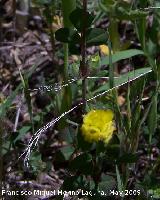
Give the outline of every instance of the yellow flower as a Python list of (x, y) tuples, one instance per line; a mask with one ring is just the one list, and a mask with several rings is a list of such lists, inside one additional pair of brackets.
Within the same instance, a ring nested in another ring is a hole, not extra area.
[(94, 142), (103, 141), (106, 143), (108, 143), (112, 136), (115, 129), (113, 119), (114, 115), (112, 111), (110, 110), (92, 110), (84, 116), (83, 121), (82, 128), (81, 126), (82, 135), (83, 135), (85, 140), (89, 142)]
[[(108, 56), (109, 54), (109, 47), (106, 45), (101, 45), (99, 46), (100, 48), (101, 53)], [(113, 51), (111, 51), (111, 54), (113, 54)]]

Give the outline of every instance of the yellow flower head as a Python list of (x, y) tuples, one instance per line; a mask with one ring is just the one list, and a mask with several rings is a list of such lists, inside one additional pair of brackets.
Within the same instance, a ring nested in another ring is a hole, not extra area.
[(84, 116), (83, 121), (82, 128), (81, 126), (82, 134), (83, 135), (85, 140), (89, 142), (94, 142), (103, 141), (106, 143), (108, 143), (112, 136), (113, 132), (115, 129), (113, 119), (114, 115), (112, 111), (110, 110), (92, 110)]
[[(108, 56), (109, 54), (109, 47), (106, 45), (101, 45), (99, 46), (100, 48), (101, 53)], [(113, 54), (113, 51), (111, 51), (111, 54)]]

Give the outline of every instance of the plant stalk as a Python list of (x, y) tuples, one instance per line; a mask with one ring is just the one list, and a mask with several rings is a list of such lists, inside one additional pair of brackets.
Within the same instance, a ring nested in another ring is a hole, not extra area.
[(85, 21), (86, 21), (87, 3), (87, 0), (83, 0), (83, 27), (81, 33), (81, 59), (82, 59), (80, 63), (80, 69), (82, 77), (82, 94), (83, 108), (83, 112), (85, 112), (86, 108), (86, 86), (87, 88), (86, 78), (88, 73), (88, 69), (86, 61), (86, 25)]
[(52, 24), (49, 24), (50, 36), (52, 48), (52, 60), (54, 63), (55, 53), (55, 39), (54, 32), (52, 26)]
[(64, 43), (64, 80), (67, 81), (68, 79), (68, 64), (69, 66), (68, 55), (69, 57), (68, 52), (69, 51), (68, 44), (66, 43)]
[[(69, 17), (71, 13), (76, 7), (76, 0), (62, 0), (62, 4), (63, 20), (63, 24), (65, 28), (73, 29), (73, 26), (71, 22), (70, 21)], [(68, 48), (68, 44), (66, 43), (64, 43), (64, 76), (65, 82), (68, 78), (68, 63), (69, 65), (68, 58), (68, 53), (69, 49)]]
[(112, 62), (112, 58), (111, 45), (110, 37), (109, 35), (109, 40), (108, 44), (109, 48), (109, 85), (110, 89), (114, 87), (114, 67)]
[[(72, 104), (72, 89), (70, 84), (68, 87), (63, 88), (63, 89), (60, 96), (57, 95), (57, 104), (59, 108), (59, 112), (62, 113), (63, 113), (71, 108)], [(63, 26), (68, 29), (73, 30), (74, 28), (70, 20), (70, 15), (73, 10), (75, 10), (76, 6), (76, 0), (61, 0), (62, 4), (63, 22)], [(62, 77), (63, 81), (67, 83), (69, 78), (68, 68), (69, 64), (68, 57), (69, 59), (69, 52), (68, 43), (64, 43), (63, 45), (64, 49), (64, 64), (63, 73)], [(65, 126), (66, 120), (65, 118), (63, 121), (62, 119), (60, 126), (61, 128)], [(65, 99), (65, 104), (63, 103), (63, 99)], [(60, 99), (60, 102), (62, 103), (59, 103), (58, 99)]]

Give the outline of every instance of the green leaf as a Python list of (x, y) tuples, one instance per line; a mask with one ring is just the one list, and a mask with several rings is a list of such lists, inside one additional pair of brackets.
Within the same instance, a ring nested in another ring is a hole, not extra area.
[(59, 29), (55, 32), (55, 36), (56, 40), (62, 42), (67, 43), (71, 42), (76, 44), (79, 43), (80, 43), (80, 38), (79, 34), (75, 31), (71, 29), (65, 28), (61, 28)]
[(145, 50), (146, 40), (146, 30), (147, 26), (146, 23), (146, 19), (145, 18), (139, 19), (138, 17), (138, 21), (137, 19), (135, 24), (136, 26), (135, 25), (136, 29), (136, 32), (139, 40), (141, 44), (143, 49)]
[(71, 127), (66, 127), (66, 128), (62, 130), (62, 132), (59, 137), (61, 140), (65, 141), (69, 144), (73, 143), (75, 136), (75, 130)]
[(116, 183), (115, 179), (111, 176), (103, 174), (101, 176), (101, 182), (99, 184), (99, 191), (104, 191), (105, 193), (109, 191), (109, 190), (114, 188), (116, 184)]
[(69, 43), (69, 52), (72, 54), (76, 55), (80, 55), (81, 51), (80, 45), (79, 44)]
[(97, 155), (101, 153), (105, 152), (106, 148), (104, 142), (103, 141), (99, 141), (96, 145), (96, 153)]
[(119, 142), (120, 144), (119, 138), (115, 135), (114, 134), (110, 142), (106, 147), (106, 149), (107, 155), (110, 161), (113, 161), (117, 159), (120, 155), (120, 146)]
[(85, 140), (84, 141), (84, 137), (83, 137), (80, 129), (79, 127), (78, 136), (77, 134), (78, 148), (79, 148), (84, 151), (86, 151), (90, 150), (93, 146), (93, 144), (88, 142)]
[(87, 46), (97, 45), (106, 44), (108, 40), (107, 33), (106, 34), (105, 30), (98, 28), (91, 28), (87, 30), (86, 34), (87, 36), (86, 35), (86, 40)]
[(137, 97), (138, 96), (142, 93), (144, 85), (144, 81), (146, 80), (143, 80), (147, 77), (144, 76), (143, 78), (139, 79), (132, 84), (130, 86), (130, 99), (134, 100), (135, 101), (134, 104), (136, 104), (136, 101), (135, 100)]
[(10, 148), (10, 141), (5, 141), (5, 143), (3, 143), (2, 148), (1, 152), (2, 150), (1, 154), (2, 152), (2, 156), (3, 156), (9, 152)]
[(132, 10), (129, 3), (123, 1), (119, 1), (121, 2), (118, 2), (114, 8), (113, 18), (114, 17), (115, 17), (119, 19), (120, 20), (132, 20), (144, 18), (147, 16), (148, 12), (144, 11), (138, 9)]
[(90, 154), (84, 153), (78, 156), (73, 160), (71, 161), (69, 166), (70, 170), (77, 171), (77, 170), (86, 175), (92, 174), (93, 170), (92, 160), (92, 156)]
[(99, 6), (101, 10), (105, 13), (110, 14), (113, 12), (114, 8), (115, 1), (113, 0), (100, 0), (99, 2)]
[(123, 183), (121, 179), (120, 173), (117, 165), (116, 166), (116, 171), (117, 179), (118, 189), (119, 191), (123, 191)]
[(130, 11), (128, 10), (127, 12), (126, 8), (122, 7), (118, 5), (115, 10), (116, 19), (117, 18), (121, 20), (134, 20), (138, 19), (138, 20), (142, 18), (145, 18), (148, 14), (149, 13), (145, 11), (135, 10), (130, 10)]
[(17, 132), (19, 133), (16, 138), (15, 138), (13, 142), (15, 143), (17, 141), (24, 137), (24, 136), (31, 128), (31, 126), (24, 126)]
[(138, 156), (135, 154), (127, 153), (125, 154), (119, 158), (117, 159), (117, 163), (134, 163), (138, 160)]
[(115, 0), (103, 0), (102, 3), (107, 7), (113, 6), (115, 2), (113, 1)]
[[(10, 96), (9, 96), (5, 102), (1, 105), (0, 106), (0, 116), (3, 118), (6, 114), (7, 110), (11, 105), (14, 99), (18, 93), (22, 88), (22, 81), (16, 88), (14, 92), (13, 90)], [(36, 66), (35, 64), (32, 69), (27, 72), (25, 73), (27, 73), (26, 77), (29, 78), (35, 70), (35, 68), (38, 66), (39, 62)]]
[(67, 28), (62, 28), (58, 29), (55, 33), (55, 36), (56, 40), (61, 42), (68, 43), (69, 41), (69, 29)]
[(149, 136), (149, 140), (150, 144), (151, 144), (153, 133), (154, 135), (155, 130), (157, 127), (157, 112), (158, 98), (157, 100), (158, 96), (157, 94), (153, 96), (152, 101), (151, 107), (149, 112), (148, 121)]
[(6, 114), (7, 110), (10, 106), (11, 106), (12, 102), (18, 93), (19, 91), (22, 87), (22, 83), (20, 83), (16, 89), (14, 89), (16, 90), (12, 92), (10, 96), (9, 96), (5, 102), (0, 105), (0, 115), (2, 119)]
[[(131, 9), (131, 7), (130, 3), (123, 1), (101, 0), (100, 2), (99, 0), (100, 9), (101, 7), (102, 11), (106, 13), (115, 20), (115, 18), (119, 20), (132, 20), (144, 18), (149, 14), (149, 12), (141, 10), (136, 9), (134, 10)], [(112, 24), (112, 21), (111, 22)]]
[(74, 26), (78, 31), (81, 31), (82, 30), (84, 25), (85, 25), (85, 28), (89, 28), (91, 25), (94, 18), (92, 15), (87, 12), (86, 15), (85, 22), (83, 22), (84, 17), (84, 13), (83, 9), (77, 8), (70, 14), (70, 20)]
[(110, 23), (108, 31), (109, 31), (110, 41), (112, 45), (112, 48), (113, 52), (119, 51), (121, 48), (120, 40), (119, 29), (118, 31), (119, 27), (119, 22), (116, 20), (112, 20), (112, 22)]
[(29, 114), (32, 127), (32, 131), (34, 134), (34, 129), (33, 114), (32, 105), (30, 92), (29, 90), (29, 86), (28, 79), (24, 73), (24, 77), (23, 78), (22, 74), (20, 70), (20, 75), (24, 91), (24, 94), (28, 109), (28, 112)]
[(42, 161), (42, 155), (38, 152), (32, 152), (30, 159), (30, 164), (34, 173), (35, 171), (37, 173), (44, 170), (46, 167), (45, 163)]
[[(138, 55), (144, 55), (144, 52), (141, 50), (134, 49), (130, 49), (128, 50), (122, 51), (116, 52), (116, 53), (112, 55), (112, 63), (115, 63), (121, 60), (130, 58), (131, 57)], [(109, 65), (109, 56), (105, 56), (107, 57), (102, 58), (101, 63), (101, 65)]]
[(159, 198), (160, 200), (160, 187), (156, 187), (158, 188), (149, 189), (148, 192), (152, 197), (153, 198), (158, 200)]
[[(158, 26), (159, 28), (160, 22), (158, 18), (159, 17), (154, 17), (153, 20), (152, 25), (152, 29), (151, 27), (150, 31), (147, 31), (146, 34), (148, 37), (149, 38), (153, 41), (154, 45), (158, 44), (157, 43), (157, 39), (159, 30)], [(140, 30), (137, 30), (137, 32), (140, 32)], [(137, 28), (139, 27), (138, 25)]]
[[(137, 79), (145, 75), (150, 72), (151, 72), (151, 68), (150, 67), (146, 68), (143, 68), (132, 71), (120, 76), (121, 77), (115, 78), (114, 83), (115, 81), (115, 87), (119, 87), (129, 82), (130, 81), (136, 80)], [(106, 84), (102, 86), (95, 91), (94, 90), (94, 94), (97, 93), (104, 91), (110, 90), (109, 89), (109, 83), (106, 83)]]
[(62, 189), (66, 191), (75, 191), (80, 188), (83, 188), (84, 187), (84, 183), (82, 183), (82, 178), (84, 177), (80, 176), (72, 176), (65, 178), (65, 179), (63, 183)]
[(67, 1), (65, 0), (60, 1), (62, 2), (62, 6), (63, 20), (64, 27), (69, 28), (73, 28), (73, 26), (71, 22), (69, 17), (71, 13), (76, 7), (76, 0), (67, 0)]
[(73, 154), (74, 150), (75, 149), (71, 146), (64, 146), (66, 147), (62, 147), (60, 150), (60, 151), (63, 155), (65, 159), (65, 160), (69, 160), (70, 156)]
[[(62, 95), (62, 99), (65, 99), (65, 103), (64, 104), (62, 100), (61, 102), (60, 109), (60, 113), (63, 113), (70, 109), (72, 105), (72, 91), (70, 85), (67, 87), (65, 87)], [(61, 129), (65, 128), (66, 124), (66, 116), (64, 116), (61, 121), (60, 123), (59, 121), (59, 128)]]

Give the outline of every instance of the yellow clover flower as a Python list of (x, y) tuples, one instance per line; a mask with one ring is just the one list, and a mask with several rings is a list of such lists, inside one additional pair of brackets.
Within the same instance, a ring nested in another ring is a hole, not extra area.
[(110, 110), (92, 110), (84, 116), (83, 121), (82, 128), (81, 126), (82, 135), (83, 135), (85, 140), (89, 142), (94, 142), (103, 141), (106, 143), (108, 143), (112, 136), (115, 129), (113, 119), (114, 115), (112, 111)]
[[(100, 48), (101, 53), (107, 56), (109, 55), (109, 47), (106, 45), (101, 45), (99, 46)], [(113, 54), (113, 51), (111, 51), (111, 54)]]

